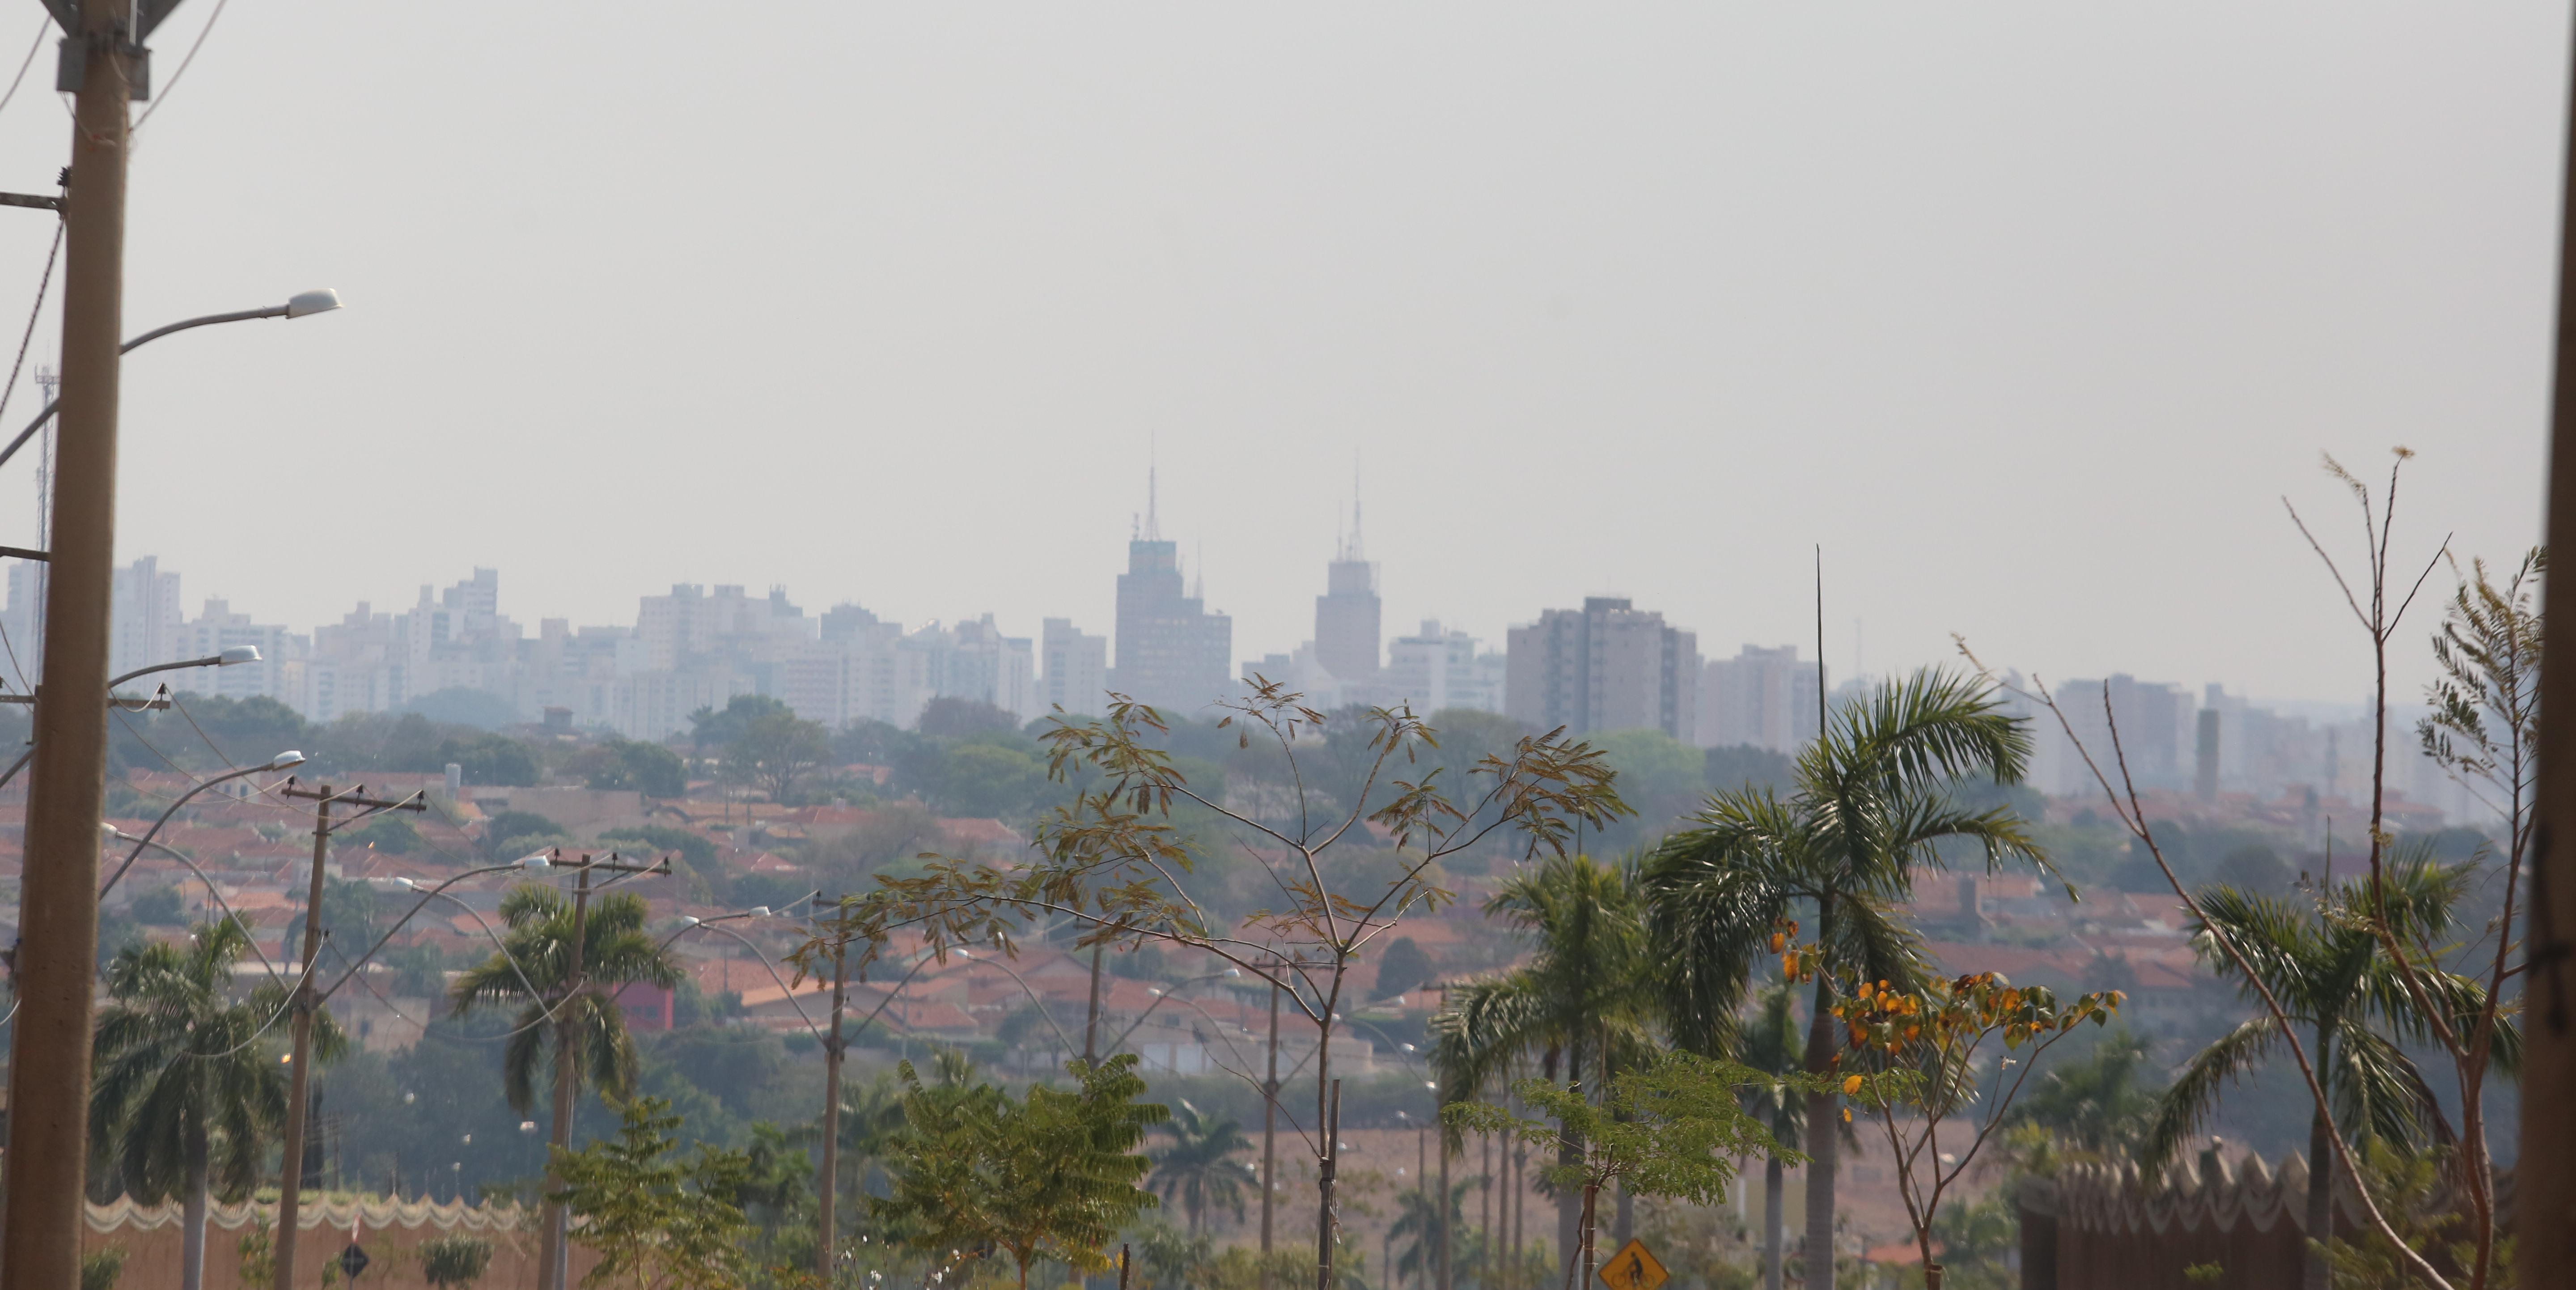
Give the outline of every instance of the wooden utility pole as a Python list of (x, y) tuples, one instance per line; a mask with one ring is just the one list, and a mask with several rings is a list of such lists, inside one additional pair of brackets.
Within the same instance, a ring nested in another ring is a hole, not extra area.
[[(586, 987), (585, 964), (588, 907), (593, 872), (625, 874), (668, 873), (668, 860), (649, 866), (624, 865), (613, 851), (606, 861), (595, 861), (588, 855), (581, 856), (568, 955), (568, 975), (557, 1001), (554, 1102), (549, 1143), (553, 1149), (568, 1149), (577, 1093), (579, 1062), (576, 1056), (580, 1012), (575, 1000)], [(546, 1200), (540, 1237), (539, 1290), (563, 1290), (568, 1280), (568, 1207), (552, 1197), (565, 1186), (555, 1161), (557, 1150), (549, 1150), (545, 1178)], [(292, 1290), (282, 1284), (276, 1290)]]
[[(2571, 937), (2576, 931), (2576, 802), (2576, 597), (2545, 596), (2537, 809), (2525, 940), (2524, 1027), (2526, 1038), (2517, 1187), (2519, 1284), (2530, 1288), (2568, 1285), (2576, 1261), (2576, 1158), (2576, 997), (2576, 963), (2570, 963)], [(2554, 554), (2576, 550), (2576, 70), (2571, 70), (2567, 165), (2564, 170), (2553, 361), (2552, 417), (2545, 541)]]
[(76, 94), (63, 222), (66, 251), (58, 435), (43, 636), (44, 685), (33, 721), (33, 777), (25, 831), (19, 944), (11, 968), (18, 999), (9, 1075), (10, 1148), (6, 1154), (6, 1216), (0, 1216), (0, 1290), (61, 1290), (79, 1283), (96, 956), (98, 863), (106, 761), (109, 612), (115, 521), (123, 250), (131, 100), (149, 95), (148, 54), (142, 43), (178, 0), (45, 0), (64, 33), (56, 87)]
[(325, 866), (333, 823), (330, 810), (337, 803), (360, 808), (360, 814), (339, 822), (343, 825), (385, 810), (425, 811), (425, 800), (418, 794), (395, 802), (367, 797), (363, 786), (338, 794), (327, 783), (310, 790), (298, 787), (291, 779), (282, 796), (315, 801), (314, 837), (303, 941), (292, 1002), (289, 1097), (282, 1146), (279, 1217), (274, 1240), (273, 1290), (295, 1290), (294, 1268), (303, 1166), (305, 1123), (310, 1094), (311, 1035), (319, 1000), (311, 979), (322, 940)]
[(835, 1253), (835, 1215), (842, 1080), (846, 1043), (843, 1034), (847, 984), (846, 939), (846, 933), (833, 942), (833, 991), (829, 1031), (825, 1041), (826, 1071), (825, 1104), (822, 1121), (822, 1157), (818, 1193), (818, 1228), (817, 1275), (823, 1285), (831, 1285)]

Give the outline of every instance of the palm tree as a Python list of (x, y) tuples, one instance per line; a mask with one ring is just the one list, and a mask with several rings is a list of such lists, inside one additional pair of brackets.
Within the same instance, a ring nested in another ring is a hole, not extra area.
[(539, 885), (514, 887), (499, 907), (509, 931), (506, 951), (461, 974), (450, 992), (460, 1018), (478, 1007), (513, 1002), (521, 1004), (504, 1054), (505, 1090), (510, 1106), (525, 1115), (535, 1104), (541, 1054), (561, 1062), (564, 1053), (544, 1054), (562, 1031), (556, 1023), (569, 1018), (576, 1047), (572, 1055), (576, 1090), (584, 1078), (607, 1093), (622, 1095), (632, 1088), (637, 1054), (613, 994), (618, 986), (641, 982), (669, 988), (682, 976), (672, 957), (643, 930), (648, 915), (642, 899), (624, 891), (593, 896), (583, 925), (582, 990), (568, 998), (575, 909), (561, 893)]
[[(113, 1165), (135, 1201), (158, 1204), (176, 1193), (183, 1205), (182, 1290), (199, 1290), (202, 1281), (209, 1190), (245, 1197), (258, 1183), (265, 1146), (285, 1120), (288, 1074), (277, 1058), (285, 1030), (272, 1026), (289, 1000), (282, 985), (260, 985), (245, 1002), (232, 1002), (233, 966), (250, 948), (241, 925), (229, 920), (196, 928), (188, 945), (161, 943), (126, 948), (116, 955), (106, 970), (110, 1003), (98, 1014), (89, 1119), (92, 1148)], [(314, 1056), (332, 1060), (345, 1049), (345, 1037), (325, 1012), (315, 1016)]]
[(1391, 1279), (1409, 1277), (1423, 1285), (1437, 1268), (1438, 1250), (1445, 1234), (1452, 1237), (1464, 1227), (1463, 1200), (1473, 1180), (1462, 1180), (1452, 1183), (1445, 1213), (1436, 1212), (1432, 1197), (1439, 1185), (1425, 1178), (1425, 1185), (1403, 1191), (1397, 1198), (1399, 1213), (1387, 1232), (1389, 1243), (1406, 1242), (1389, 1270)]
[[(1952, 797), (1952, 784), (1975, 775), (2009, 783), (2024, 773), (2032, 744), (2023, 723), (2002, 708), (1990, 681), (1928, 668), (1842, 708), (1797, 760), (1795, 789), (1785, 801), (1767, 789), (1714, 794), (1691, 828), (1669, 836), (1646, 863), (1643, 880), (1677, 1043), (1704, 1051), (1724, 1051), (1743, 1006), (1754, 962), (1772, 947), (1775, 929), (1794, 914), (1809, 914), (1820, 953), (1804, 1061), (1809, 1072), (1823, 1072), (1838, 1048), (1829, 1010), (1839, 976), (1912, 985), (1923, 972), (1918, 943), (1892, 910), (1910, 898), (1916, 868), (1946, 868), (1945, 850), (1976, 849), (1990, 869), (2010, 859), (2047, 869), (2046, 860), (2007, 807), (1971, 810)], [(1822, 1091), (1806, 1098), (1807, 1220), (1810, 1290), (1831, 1290), (1839, 1097)]]
[(2154, 1072), (2147, 1042), (2123, 1027), (2112, 1028), (2081, 1061), (2062, 1061), (2035, 1077), (2007, 1114), (2007, 1123), (2035, 1125), (2051, 1134), (2050, 1151), (2095, 1160), (2133, 1155), (2142, 1143), (2163, 1091), (2146, 1081)]
[[(1656, 992), (1634, 868), (1579, 855), (1550, 857), (1506, 882), (1485, 907), (1487, 913), (1529, 933), (1536, 951), (1526, 964), (1498, 977), (1472, 982), (1452, 992), (1452, 1006), (1433, 1019), (1434, 1063), (1443, 1105), (1473, 1099), (1511, 1067), (1535, 1061), (1544, 1077), (1601, 1087), (1621, 1061), (1632, 1062), (1653, 1046)], [(1571, 1191), (1558, 1194), (1557, 1258), (1574, 1258), (1580, 1220), (1579, 1199)], [(1561, 1163), (1572, 1163), (1579, 1149), (1568, 1136), (1561, 1150)]]
[[(1763, 992), (1758, 1011), (1739, 1039), (1738, 1058), (1745, 1067), (1774, 1076), (1795, 1073), (1801, 1062), (1800, 1041), (1795, 1016), (1795, 984), (1785, 981)], [(1801, 1100), (1784, 1084), (1747, 1086), (1742, 1096), (1745, 1107), (1784, 1149), (1799, 1150), (1803, 1125)], [(1777, 1155), (1768, 1155), (1764, 1166), (1763, 1290), (1781, 1290), (1784, 1235), (1785, 1162)]]
[(1204, 1114), (1184, 1098), (1176, 1115), (1160, 1127), (1173, 1141), (1147, 1152), (1154, 1164), (1150, 1187), (1168, 1201), (1177, 1197), (1188, 1215), (1190, 1236), (1201, 1232), (1204, 1211), (1213, 1206), (1233, 1209), (1239, 1221), (1243, 1215), (1245, 1190), (1260, 1185), (1256, 1170), (1236, 1157), (1251, 1147), (1234, 1118)]
[[(2345, 1134), (2408, 1143), (2452, 1137), (2433, 1092), (2398, 1040), (2425, 1041), (2432, 1032), (2364, 915), (2377, 907), (2366, 882), (2354, 882), (2305, 898), (2275, 899), (2220, 885), (2197, 894), (2206, 921), (2193, 926), (2195, 951), (2223, 975), (2236, 975), (2235, 964), (2216, 944), (2218, 931), (2231, 939), (2292, 1022), (2313, 1032), (2310, 1053)], [(2284, 1037), (2267, 1012), (2239, 1025), (2188, 1060), (2157, 1106), (2147, 1137), (2145, 1164), (2150, 1173), (2162, 1168), (2211, 1115), (2224, 1087), (2271, 1058)], [(2386, 908), (2390, 932), (2408, 944), (2438, 943), (2455, 922), (2455, 908), (2476, 876), (2474, 863), (2448, 867), (2435, 861), (2424, 844), (2402, 847), (2386, 867)], [(2320, 1107), (2311, 1121), (2304, 1285), (2323, 1290), (2329, 1269), (2317, 1251), (2330, 1234), (2334, 1153), (2326, 1116)], [(2483, 1006), (2484, 987), (2471, 975), (2419, 971), (2457, 1027)], [(2519, 1065), (2520, 1033), (2508, 1018), (2498, 1018), (2495, 1042), (2498, 1069), (2509, 1073)], [(2240, 993), (2255, 995), (2254, 983), (2239, 978)]]

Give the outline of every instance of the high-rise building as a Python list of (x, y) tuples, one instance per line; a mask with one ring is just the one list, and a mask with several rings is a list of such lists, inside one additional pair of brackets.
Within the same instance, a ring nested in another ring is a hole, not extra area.
[(180, 659), (177, 652), (183, 615), (179, 574), (159, 571), (157, 557), (147, 556), (113, 572), (109, 675), (123, 675), (143, 668)]
[(1510, 628), (1506, 666), (1505, 713), (1540, 731), (1564, 727), (1574, 734), (1633, 729), (1657, 729), (1687, 744), (1695, 741), (1701, 663), (1694, 634), (1667, 626), (1660, 612), (1636, 610), (1628, 598), (1587, 597), (1581, 610), (1547, 610), (1537, 623)]
[(1813, 662), (1800, 663), (1795, 645), (1767, 648), (1747, 644), (1735, 658), (1710, 660), (1704, 666), (1699, 696), (1698, 744), (1710, 747), (1749, 745), (1780, 753), (1793, 753), (1815, 737), (1818, 717), (1817, 667)]
[(1314, 642), (1317, 662), (1330, 675), (1346, 684), (1364, 684), (1374, 678), (1380, 667), (1381, 602), (1378, 593), (1376, 564), (1365, 560), (1355, 504), (1353, 529), (1341, 544), (1327, 571), (1327, 593), (1316, 598)]
[(1154, 510), (1153, 485), (1149, 478), (1149, 507), (1138, 534), (1130, 543), (1130, 568), (1117, 579), (1116, 663), (1111, 686), (1138, 701), (1186, 715), (1195, 713), (1233, 691), (1230, 616), (1206, 611), (1202, 594), (1186, 594), (1175, 541), (1161, 539)]
[(1478, 652), (1478, 639), (1461, 630), (1444, 631), (1438, 620), (1424, 620), (1417, 635), (1397, 638), (1389, 643), (1387, 661), (1374, 688), (1388, 705), (1407, 702), (1418, 716), (1444, 709), (1466, 709), (1491, 712), (1502, 711), (1506, 656), (1497, 652)]
[(1044, 618), (1041, 637), (1042, 693), (1049, 708), (1061, 708), (1067, 715), (1095, 717), (1105, 715), (1108, 684), (1108, 639), (1078, 631), (1068, 618)]

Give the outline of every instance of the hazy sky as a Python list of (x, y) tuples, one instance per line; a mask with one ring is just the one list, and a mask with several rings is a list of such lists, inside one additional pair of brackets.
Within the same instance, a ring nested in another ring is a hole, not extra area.
[[(190, 607), (209, 593), (298, 629), (498, 565), (507, 613), (632, 623), (636, 597), (678, 581), (783, 584), (810, 610), (848, 599), (910, 622), (993, 611), (1016, 633), (1061, 614), (1104, 633), (1152, 442), (1159, 441), (1162, 519), (1251, 657), (1305, 639), (1357, 458), (1391, 634), (1431, 615), (1487, 636), (1588, 594), (1625, 594), (1698, 632), (1706, 653), (1810, 637), (1810, 544), (1825, 544), (1829, 661), (1880, 669), (1942, 659), (1956, 630), (1996, 661), (2059, 676), (2117, 671), (2284, 697), (2351, 700), (2368, 684), (2363, 644), (2280, 507), (2284, 492), (2357, 544), (2319, 451), (2380, 474), (2395, 442), (2420, 450), (2397, 533), (2413, 561), (2455, 528), (2459, 550), (2504, 557), (2536, 537), (2569, 14), (2557, 4), (1766, 5), (649, 4), (235, 0), (139, 140), (126, 330), (333, 285), (346, 313), (173, 337), (129, 361), (120, 549), (182, 571)], [(45, 190), (68, 144), (47, 39), (30, 84), (0, 114), (0, 188)], [(38, 213), (0, 211), (0, 316), (22, 319), (50, 234)], [(0, 484), (0, 542), (33, 535), (30, 458)], [(216, 3), (189, 0), (155, 42), (164, 86)], [(30, 3), (0, 38), (9, 67), (37, 31)], [(2423, 676), (2413, 632), (2400, 678)]]

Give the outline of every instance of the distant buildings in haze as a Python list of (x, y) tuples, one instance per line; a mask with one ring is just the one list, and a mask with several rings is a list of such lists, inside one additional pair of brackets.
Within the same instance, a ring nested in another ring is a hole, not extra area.
[(1696, 743), (1702, 663), (1694, 633), (1667, 626), (1660, 612), (1636, 610), (1628, 598), (1586, 597), (1581, 610), (1546, 610), (1537, 622), (1509, 630), (1505, 714), (1539, 731), (1562, 727), (1576, 735), (1609, 730), (1656, 729), (1684, 743)]

